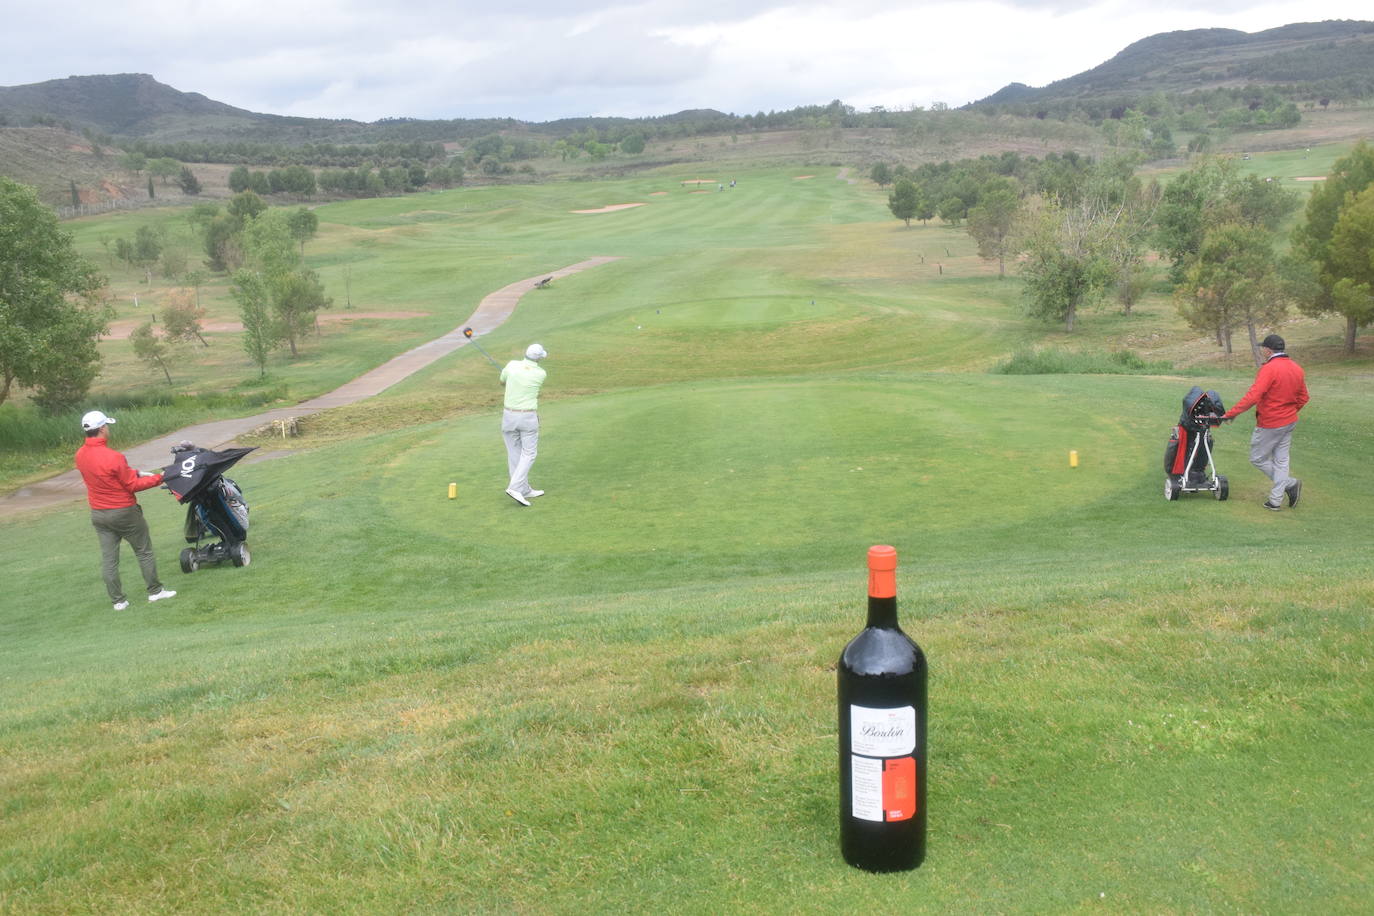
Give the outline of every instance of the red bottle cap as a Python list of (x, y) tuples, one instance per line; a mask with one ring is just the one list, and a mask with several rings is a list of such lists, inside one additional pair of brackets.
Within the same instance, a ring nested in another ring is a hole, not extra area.
[(879, 545), (870, 548), (868, 552), (869, 584), (869, 596), (880, 598), (892, 598), (896, 596), (895, 573), (897, 566), (897, 552), (893, 546)]

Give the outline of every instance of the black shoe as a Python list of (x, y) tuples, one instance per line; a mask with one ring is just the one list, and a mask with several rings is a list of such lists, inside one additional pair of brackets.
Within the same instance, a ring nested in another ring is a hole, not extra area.
[(1296, 478), (1294, 484), (1286, 489), (1289, 508), (1295, 507), (1299, 501), (1301, 496), (1302, 482)]
[(1280, 511), (1282, 507), (1281, 504), (1276, 504), (1266, 500), (1263, 504), (1264, 508), (1268, 509), (1272, 511)]

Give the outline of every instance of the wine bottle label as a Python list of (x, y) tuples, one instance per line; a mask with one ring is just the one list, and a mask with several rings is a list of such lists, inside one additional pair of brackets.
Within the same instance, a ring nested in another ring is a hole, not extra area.
[(894, 757), (910, 755), (915, 750), (916, 730), (916, 713), (914, 707), (910, 706), (882, 709), (850, 705), (850, 735), (851, 753), (873, 757)]
[(851, 759), (851, 807), (854, 818), (876, 822), (892, 822), (908, 820), (915, 815), (917, 808), (916, 786), (916, 761), (912, 756), (883, 760), (854, 755)]

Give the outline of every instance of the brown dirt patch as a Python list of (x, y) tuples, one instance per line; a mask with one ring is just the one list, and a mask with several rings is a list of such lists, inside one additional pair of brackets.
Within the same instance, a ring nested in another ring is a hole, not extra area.
[[(425, 317), (431, 313), (410, 311), (376, 312), (350, 311), (320, 313), (317, 319), (322, 323), (337, 323), (365, 319), (402, 319)], [(115, 322), (110, 325), (110, 331), (102, 339), (127, 339), (135, 328), (144, 323), (142, 320), (133, 319)], [(202, 331), (207, 333), (234, 332), (243, 331), (242, 323), (232, 321), (209, 321), (202, 323)]]
[(592, 214), (612, 212), (637, 207), (644, 206), (644, 202), (637, 202), (635, 203), (626, 203), (606, 206), (594, 209), (589, 209), (575, 210), (570, 212), (584, 214)]

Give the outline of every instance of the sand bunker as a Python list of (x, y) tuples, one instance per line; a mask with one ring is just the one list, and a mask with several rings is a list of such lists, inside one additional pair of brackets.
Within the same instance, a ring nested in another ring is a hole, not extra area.
[[(317, 314), (318, 321), (322, 323), (334, 323), (362, 319), (402, 319), (425, 317), (431, 313), (407, 311), (383, 312), (343, 311), (339, 312), (324, 312)], [(125, 320), (111, 324), (109, 333), (101, 339), (127, 339), (135, 328), (144, 323), (140, 320)], [(242, 331), (243, 327), (240, 322), (211, 321), (202, 323), (201, 328), (203, 333), (234, 332)]]
[(1293, 180), (1300, 181), (1322, 181), (1326, 180), (1326, 176), (1312, 176), (1308, 177), (1298, 177)]
[(793, 180), (804, 180), (811, 179), (815, 177), (814, 175), (804, 175), (802, 176), (796, 176)]
[(670, 192), (664, 191), (654, 191), (656, 192), (651, 192), (649, 196), (665, 196)]
[(585, 209), (570, 211), (574, 213), (587, 214), (605, 213), (632, 208), (646, 205), (642, 202), (611, 205), (595, 209)]

